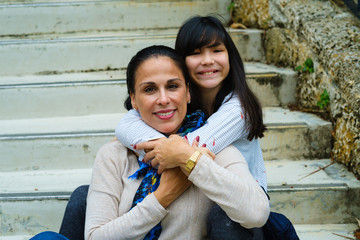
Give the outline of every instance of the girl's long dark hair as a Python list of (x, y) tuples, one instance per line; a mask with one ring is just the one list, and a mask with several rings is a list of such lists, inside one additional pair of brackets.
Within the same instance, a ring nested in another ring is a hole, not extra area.
[[(220, 20), (212, 16), (200, 17), (202, 16), (195, 16), (186, 21), (179, 30), (175, 45), (175, 49), (184, 59), (191, 54), (194, 50), (202, 48), (214, 43), (224, 43), (229, 55), (230, 70), (228, 76), (224, 79), (223, 84), (216, 97), (214, 107), (214, 113), (218, 110), (227, 94), (237, 94), (241, 103), (244, 112), (246, 123), (249, 133), (247, 139), (250, 140), (263, 137), (266, 127), (263, 122), (263, 115), (261, 106), (259, 101), (247, 84), (243, 62), (237, 49), (229, 34), (223, 26)], [(191, 110), (201, 107), (201, 103), (198, 97), (199, 93), (195, 84), (191, 84), (190, 89), (192, 98), (192, 102), (190, 106)]]

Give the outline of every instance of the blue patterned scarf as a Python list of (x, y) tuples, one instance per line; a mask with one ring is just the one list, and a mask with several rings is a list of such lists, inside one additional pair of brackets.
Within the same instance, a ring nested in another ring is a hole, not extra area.
[[(155, 191), (159, 187), (160, 179), (161, 175), (158, 174), (156, 169), (143, 162), (139, 161), (140, 168), (134, 174), (129, 177), (131, 179), (137, 179), (140, 177), (144, 176), (144, 177), (137, 190), (133, 200), (132, 208), (140, 202), (148, 195)], [(199, 128), (205, 124), (204, 117), (204, 113), (198, 109), (197, 111), (185, 117), (182, 127), (179, 129), (178, 133), (180, 136), (184, 136), (188, 133), (193, 131)], [(161, 223), (160, 221), (154, 228), (153, 227), (150, 231), (144, 238), (146, 240), (157, 240), (159, 237), (162, 230)]]

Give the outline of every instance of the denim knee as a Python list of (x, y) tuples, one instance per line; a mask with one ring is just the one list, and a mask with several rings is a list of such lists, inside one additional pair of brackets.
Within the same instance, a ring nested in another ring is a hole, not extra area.
[(62, 235), (55, 232), (50, 231), (47, 231), (40, 233), (35, 236), (29, 240), (68, 240), (68, 238), (67, 238)]

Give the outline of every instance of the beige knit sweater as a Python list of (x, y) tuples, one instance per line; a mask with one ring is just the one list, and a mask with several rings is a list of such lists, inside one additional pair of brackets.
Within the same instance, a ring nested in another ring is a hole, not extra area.
[(127, 178), (140, 168), (136, 156), (136, 155), (118, 142), (114, 141), (104, 145), (99, 151), (95, 160), (87, 202), (85, 233), (85, 240), (99, 240), (142, 239), (160, 220), (163, 229), (159, 239), (193, 239), (206, 239), (206, 220), (207, 214), (212, 205), (216, 203), (224, 210), (231, 219), (248, 228), (259, 227), (266, 223), (269, 213), (269, 203), (265, 193), (249, 172), (247, 164), (240, 152), (233, 146), (228, 147), (218, 154), (215, 161), (202, 154), (188, 179), (194, 184), (166, 209), (158, 202), (154, 194), (149, 195), (129, 212), (134, 196), (142, 178), (133, 180)]

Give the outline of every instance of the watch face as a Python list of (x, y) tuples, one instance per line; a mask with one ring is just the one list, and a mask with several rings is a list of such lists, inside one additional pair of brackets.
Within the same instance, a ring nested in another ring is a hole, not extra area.
[(192, 161), (188, 161), (186, 164), (186, 168), (189, 172), (190, 171), (194, 168), (195, 163)]

